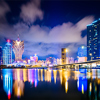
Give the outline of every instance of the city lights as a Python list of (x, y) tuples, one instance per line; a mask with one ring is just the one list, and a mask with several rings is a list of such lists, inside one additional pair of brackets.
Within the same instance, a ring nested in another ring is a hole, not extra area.
[(100, 2), (96, 0), (89, 0), (89, 2), (81, 0), (71, 0), (71, 2), (68, 0), (0, 0), (0, 100), (59, 100), (100, 100)]

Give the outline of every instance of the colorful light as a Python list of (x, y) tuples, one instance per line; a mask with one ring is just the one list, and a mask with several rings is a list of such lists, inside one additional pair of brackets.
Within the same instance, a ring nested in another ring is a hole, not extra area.
[(24, 41), (20, 41), (19, 39), (15, 41), (13, 41), (13, 50), (15, 54), (15, 61), (22, 61), (22, 55), (24, 51)]
[(10, 41), (11, 40), (7, 39), (7, 42), (10, 43)]

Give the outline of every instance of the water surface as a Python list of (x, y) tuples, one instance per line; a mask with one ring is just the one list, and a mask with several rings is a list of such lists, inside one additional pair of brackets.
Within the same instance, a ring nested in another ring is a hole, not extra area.
[(100, 100), (100, 69), (79, 69), (75, 70), (69, 69), (4, 69), (0, 70), (0, 100), (18, 100), (16, 99), (23, 100), (58, 100), (56, 99), (61, 100)]

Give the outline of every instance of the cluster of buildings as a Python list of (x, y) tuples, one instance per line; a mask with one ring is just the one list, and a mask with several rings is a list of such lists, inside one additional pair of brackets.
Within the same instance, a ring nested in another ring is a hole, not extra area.
[[(5, 65), (14, 64), (19, 63), (23, 63), (22, 56), (22, 55), (24, 51), (24, 41), (21, 41), (19, 38), (18, 36), (18, 39), (14, 41), (13, 39), (13, 45), (11, 44), (9, 38), (7, 41), (7, 43), (6, 43), (4, 48), (2, 50), (2, 47), (0, 47), (0, 64)], [(12, 50), (13, 51), (15, 55), (15, 59), (16, 60), (12, 61)]]
[[(78, 50), (77, 60), (74, 60), (75, 63), (79, 62), (83, 62), (87, 61), (100, 59), (100, 17), (99, 19), (95, 21), (88, 25), (87, 26), (87, 47), (83, 46), (79, 47)], [(61, 51), (62, 59), (62, 64), (71, 63), (69, 61), (68, 54), (68, 50), (66, 48), (62, 48), (62, 53)]]
[[(92, 60), (100, 59), (100, 19), (97, 20), (88, 25), (87, 26), (87, 46), (80, 46), (78, 49), (77, 55), (77, 59), (72, 58), (74, 57), (70, 57), (68, 56), (68, 52), (69, 52), (67, 48), (62, 48), (61, 51), (61, 57), (59, 60), (57, 57), (57, 59), (53, 57), (46, 58), (45, 62), (44, 60), (38, 60), (38, 56), (35, 54), (34, 56), (30, 56), (30, 59), (28, 59), (22, 60), (22, 55), (24, 51), (24, 41), (21, 41), (19, 38), (19, 36), (17, 40), (14, 41), (13, 39), (13, 44), (10, 43), (10, 40), (7, 40), (7, 43), (6, 43), (4, 48), (0, 47), (0, 65), (4, 65), (13, 64), (14, 65), (18, 64), (18, 63), (23, 65), (24, 64), (34, 65), (43, 66), (62, 65), (60, 64), (74, 63), (83, 62), (87, 61)], [(15, 55), (15, 58), (12, 62), (12, 51), (13, 51)]]

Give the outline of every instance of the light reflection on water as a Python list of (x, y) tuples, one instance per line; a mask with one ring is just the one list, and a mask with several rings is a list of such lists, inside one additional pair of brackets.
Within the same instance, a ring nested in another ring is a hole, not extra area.
[[(24, 94), (26, 86), (26, 82), (30, 83), (30, 86), (27, 88), (37, 88), (39, 82), (43, 82), (41, 84), (44, 82), (50, 83), (54, 84), (58, 86), (62, 86), (61, 88), (63, 88), (66, 94), (71, 93), (68, 91), (77, 91), (82, 94), (87, 96), (85, 97), (90, 100), (99, 100), (100, 98), (100, 69), (81, 69), (74, 71), (76, 70), (66, 69), (57, 69), (59, 70), (53, 69), (2, 69), (1, 72), (1, 79), (3, 82), (3, 89), (5, 92), (9, 100), (10, 99), (13, 97), (15, 97), (20, 98), (25, 96)], [(70, 89), (71, 87), (69, 86), (71, 82), (74, 85), (76, 81), (77, 85), (76, 83), (77, 90)], [(63, 90), (60, 91), (63, 92)], [(52, 84), (51, 87), (52, 89)], [(59, 85), (58, 84), (59, 82)], [(42, 85), (41, 86), (42, 88)]]

